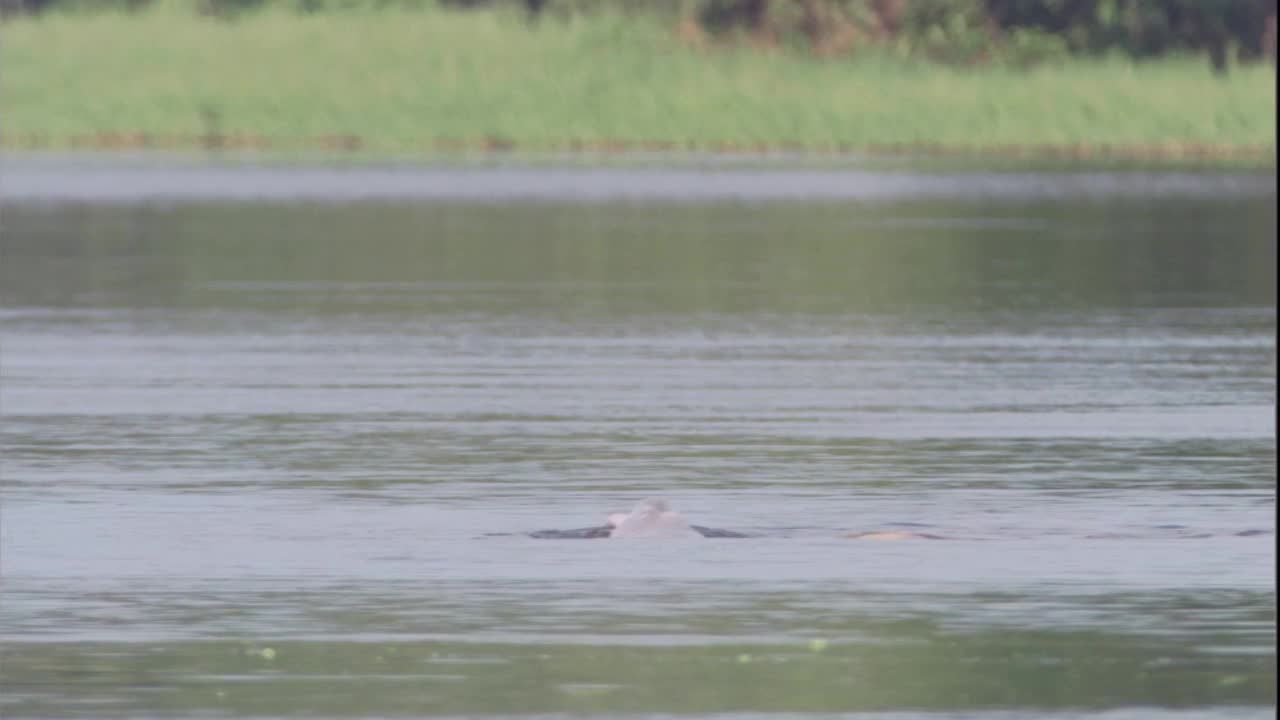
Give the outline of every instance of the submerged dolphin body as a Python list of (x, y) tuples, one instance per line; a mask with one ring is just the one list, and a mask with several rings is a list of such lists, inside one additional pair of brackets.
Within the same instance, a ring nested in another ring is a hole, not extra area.
[(608, 516), (606, 525), (602, 526), (569, 530), (546, 530), (529, 533), (530, 537), (542, 539), (651, 538), (744, 538), (750, 536), (737, 532), (689, 524), (681, 514), (671, 509), (665, 500), (658, 498), (649, 498), (638, 503), (631, 513), (615, 513)]
[(872, 531), (868, 532), (862, 532), (850, 533), (842, 536), (849, 539), (868, 540), (880, 541), (878, 540), (892, 540), (923, 539), (936, 540), (945, 539), (940, 536), (927, 533), (921, 533), (902, 531)]

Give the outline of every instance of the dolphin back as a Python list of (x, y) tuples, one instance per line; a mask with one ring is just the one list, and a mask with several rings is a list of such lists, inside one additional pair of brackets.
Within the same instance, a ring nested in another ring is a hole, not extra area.
[(734, 531), (722, 529), (712, 528), (696, 525), (691, 525), (692, 529), (700, 533), (703, 537), (712, 538), (747, 538), (752, 536), (746, 534)]

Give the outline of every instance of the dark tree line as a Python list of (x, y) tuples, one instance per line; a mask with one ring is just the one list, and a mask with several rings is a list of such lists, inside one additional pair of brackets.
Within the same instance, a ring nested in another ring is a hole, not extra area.
[(1275, 60), (1276, 26), (1276, 0), (707, 0), (698, 4), (701, 24), (711, 32), (743, 31), (768, 38), (786, 30), (787, 23), (807, 36), (816, 49), (842, 36), (846, 43), (867, 42), (905, 36), (920, 40), (922, 45), (947, 59), (977, 59), (1007, 44), (1042, 45), (1042, 49), (1081, 54), (1120, 51), (1139, 58), (1181, 51), (1208, 52), (1215, 69), (1225, 70), (1232, 52), (1240, 61)]
[[(1277, 0), (195, 0), (194, 5), (206, 14), (228, 16), (263, 5), (287, 5), (305, 13), (358, 4), (377, 6), (417, 6), (440, 4), (461, 7), (521, 5), (534, 21), (545, 15), (588, 13), (604, 9), (677, 15), (686, 18), (686, 25), (709, 38), (744, 35), (760, 43), (776, 43), (799, 37), (819, 54), (832, 55), (856, 51), (861, 46), (903, 40), (929, 57), (952, 62), (978, 62), (1012, 50), (1027, 56), (1123, 52), (1138, 58), (1187, 51), (1206, 53), (1217, 70), (1225, 70), (1233, 58), (1240, 61), (1275, 60)], [(0, 11), (7, 15), (19, 12), (36, 13), (57, 8), (75, 9), (110, 6), (143, 9), (151, 0), (0, 0)]]

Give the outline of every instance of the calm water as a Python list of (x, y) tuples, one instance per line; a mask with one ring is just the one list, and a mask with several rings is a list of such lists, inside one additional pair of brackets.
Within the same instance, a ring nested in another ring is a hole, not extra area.
[[(1082, 175), (733, 174), (523, 171), (303, 173), (227, 170), (204, 174), (38, 167), (5, 178), (0, 296), (3, 513), (0, 528), (0, 712), (4, 717), (587, 716), (931, 720), (1089, 717), (1111, 720), (1272, 717), (1275, 700), (1275, 182), (1263, 176)], [(534, 541), (519, 532), (589, 526), (649, 495), (665, 496), (694, 522), (759, 534), (743, 541)], [(858, 541), (843, 534), (893, 528), (933, 533), (948, 540)]]

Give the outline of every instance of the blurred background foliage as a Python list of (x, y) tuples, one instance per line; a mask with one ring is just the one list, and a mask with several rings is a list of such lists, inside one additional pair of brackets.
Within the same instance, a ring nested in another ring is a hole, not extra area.
[(272, 8), (301, 12), (422, 8), (442, 5), (461, 9), (512, 8), (528, 14), (531, 22), (609, 12), (667, 15), (681, 34), (692, 43), (743, 42), (761, 46), (800, 45), (821, 56), (849, 55), (873, 46), (949, 63), (968, 64), (999, 60), (1030, 63), (1067, 55), (1121, 54), (1141, 59), (1174, 53), (1205, 53), (1216, 70), (1225, 71), (1231, 62), (1275, 61), (1276, 0), (0, 0), (0, 11), (7, 15), (55, 11), (114, 10), (140, 11), (158, 5), (187, 6), (194, 12), (229, 19), (247, 11)]

